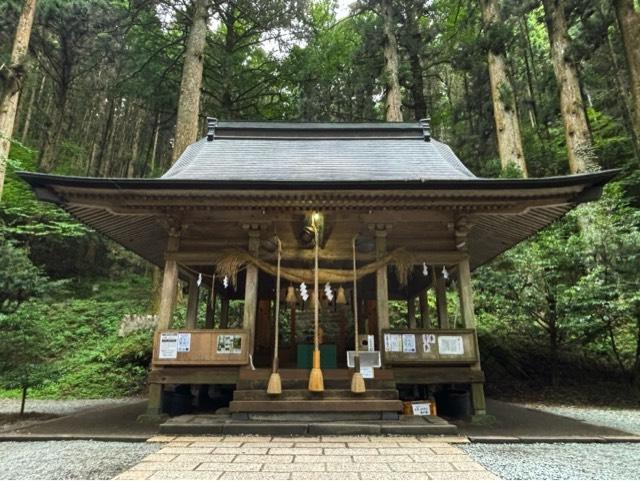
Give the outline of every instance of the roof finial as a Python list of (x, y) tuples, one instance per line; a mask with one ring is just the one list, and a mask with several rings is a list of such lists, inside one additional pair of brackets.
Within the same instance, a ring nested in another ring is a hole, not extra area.
[(423, 134), (425, 142), (429, 142), (431, 139), (430, 121), (431, 121), (430, 117), (428, 117), (419, 120), (420, 126), (421, 126), (423, 130)]
[(207, 117), (207, 141), (213, 141), (215, 137), (215, 129), (218, 123), (217, 119), (213, 117)]

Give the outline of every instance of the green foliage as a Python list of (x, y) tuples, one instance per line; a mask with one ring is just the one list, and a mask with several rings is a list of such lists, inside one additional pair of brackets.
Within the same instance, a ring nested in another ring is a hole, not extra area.
[(638, 373), (634, 374), (637, 344), (640, 331), (637, 321), (640, 310), (640, 282), (637, 273), (640, 268), (640, 214), (625, 200), (621, 184), (613, 184), (607, 188), (601, 201), (578, 208), (561, 221), (496, 259), (493, 263), (478, 270), (475, 277), (479, 328), (504, 342), (545, 345), (555, 369), (560, 357), (581, 351), (583, 355), (590, 355), (599, 362), (616, 366), (630, 378), (637, 379)]
[(31, 298), (44, 292), (47, 280), (39, 268), (32, 263), (25, 250), (6, 240), (0, 235), (0, 258), (2, 261), (0, 264), (0, 314), (5, 314), (13, 312), (24, 302)]

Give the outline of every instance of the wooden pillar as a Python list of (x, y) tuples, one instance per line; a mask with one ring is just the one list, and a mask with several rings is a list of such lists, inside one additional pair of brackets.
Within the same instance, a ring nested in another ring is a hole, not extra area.
[(411, 296), (407, 301), (407, 324), (409, 329), (416, 329), (416, 311), (415, 307), (416, 307), (415, 303), (416, 299)]
[(157, 330), (168, 330), (170, 326), (176, 302), (178, 283), (178, 270), (177, 263), (172, 255), (177, 251), (179, 243), (179, 236), (175, 230), (172, 230), (169, 237), (163, 276), (159, 309)]
[(444, 278), (442, 271), (443, 266), (432, 266), (432, 271), (434, 274), (434, 284), (436, 297), (437, 317), (438, 315), (439, 327), (442, 329), (449, 329), (449, 322), (447, 309), (446, 286), (446, 281)]
[[(387, 266), (386, 265), (376, 270), (376, 302), (378, 325), (378, 346), (381, 351), (383, 347), (383, 341), (382, 330), (389, 328), (388, 292), (388, 287)], [(385, 256), (387, 252), (387, 231), (385, 227), (376, 226), (375, 232), (376, 248), (376, 258), (379, 259)]]
[(458, 288), (460, 301), (461, 317), (465, 328), (470, 329), (475, 328), (475, 318), (473, 305), (471, 279), (469, 262), (468, 258), (466, 258), (458, 263)]
[[(215, 322), (215, 315), (216, 301), (217, 293), (215, 289), (210, 289), (207, 298), (206, 308), (205, 315), (205, 322), (204, 329), (213, 329)], [(212, 282), (216, 282), (213, 279)]]
[(229, 297), (225, 295), (226, 296), (221, 296), (220, 322), (220, 329), (227, 329), (229, 322), (229, 301), (230, 303)]
[[(179, 244), (179, 229), (172, 226), (169, 229), (169, 235), (165, 258), (165, 262), (158, 315), (157, 331), (163, 331), (170, 328), (176, 302), (178, 283), (178, 270), (177, 263), (173, 255), (178, 250)], [(162, 401), (163, 385), (158, 383), (149, 383), (148, 400), (146, 414), (140, 417), (140, 421), (153, 421), (162, 416)]]
[[(462, 321), (465, 328), (476, 330), (470, 269), (469, 258), (466, 257), (458, 263), (458, 288)], [(474, 416), (486, 416), (486, 403), (483, 383), (471, 383), (471, 393), (473, 408)], [(481, 371), (481, 366), (479, 359), (472, 367), (473, 370)], [(476, 344), (477, 342), (477, 332), (476, 335)]]
[(431, 328), (431, 324), (428, 301), (429, 297), (429, 289), (425, 289), (419, 296), (419, 301), (421, 324), (421, 328), (426, 329)]
[(186, 329), (196, 329), (197, 323), (198, 308), (199, 294), (199, 286), (197, 285), (197, 281), (195, 277), (192, 277), (189, 281), (188, 300), (186, 318)]
[[(255, 328), (257, 311), (258, 291), (258, 270), (256, 266), (252, 264), (248, 264), (246, 268), (245, 296), (243, 322), (243, 329), (250, 329), (250, 340), (249, 353), (253, 355), (255, 343)], [(248, 247), (249, 252), (255, 256), (259, 256), (260, 236), (259, 228), (248, 227), (249, 240)]]

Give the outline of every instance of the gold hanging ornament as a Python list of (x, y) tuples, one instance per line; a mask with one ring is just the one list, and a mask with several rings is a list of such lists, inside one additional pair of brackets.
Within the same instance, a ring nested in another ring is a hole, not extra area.
[(342, 305), (346, 305), (347, 303), (344, 287), (340, 286), (337, 291), (336, 298), (336, 304)]
[(287, 304), (291, 305), (295, 305), (297, 302), (297, 297), (293, 285), (290, 285), (287, 289), (286, 300)]

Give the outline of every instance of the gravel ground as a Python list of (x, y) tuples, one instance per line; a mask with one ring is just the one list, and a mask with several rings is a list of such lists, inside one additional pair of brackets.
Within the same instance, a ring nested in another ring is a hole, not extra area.
[(561, 444), (475, 444), (459, 445), (475, 460), (500, 477), (511, 480), (546, 479), (554, 480), (567, 479), (640, 479), (640, 444), (631, 443), (617, 444), (600, 444), (565, 443)]
[(146, 456), (160, 449), (161, 445), (154, 443), (129, 443), (85, 441), (53, 441), (49, 442), (0, 442), (0, 479), (111, 479), (121, 472), (138, 463)]
[[(31, 412), (49, 413), (59, 415), (66, 415), (71, 414), (88, 409), (98, 407), (105, 405), (114, 406), (139, 401), (140, 398), (97, 399), (52, 400), (42, 399), (27, 399), (24, 411)], [(11, 413), (18, 412), (20, 407), (20, 399), (14, 399), (0, 398), (0, 413)]]
[(640, 409), (591, 408), (566, 406), (528, 405), (529, 407), (547, 412), (572, 418), (583, 421), (587, 423), (603, 426), (627, 432), (636, 435), (640, 435)]

